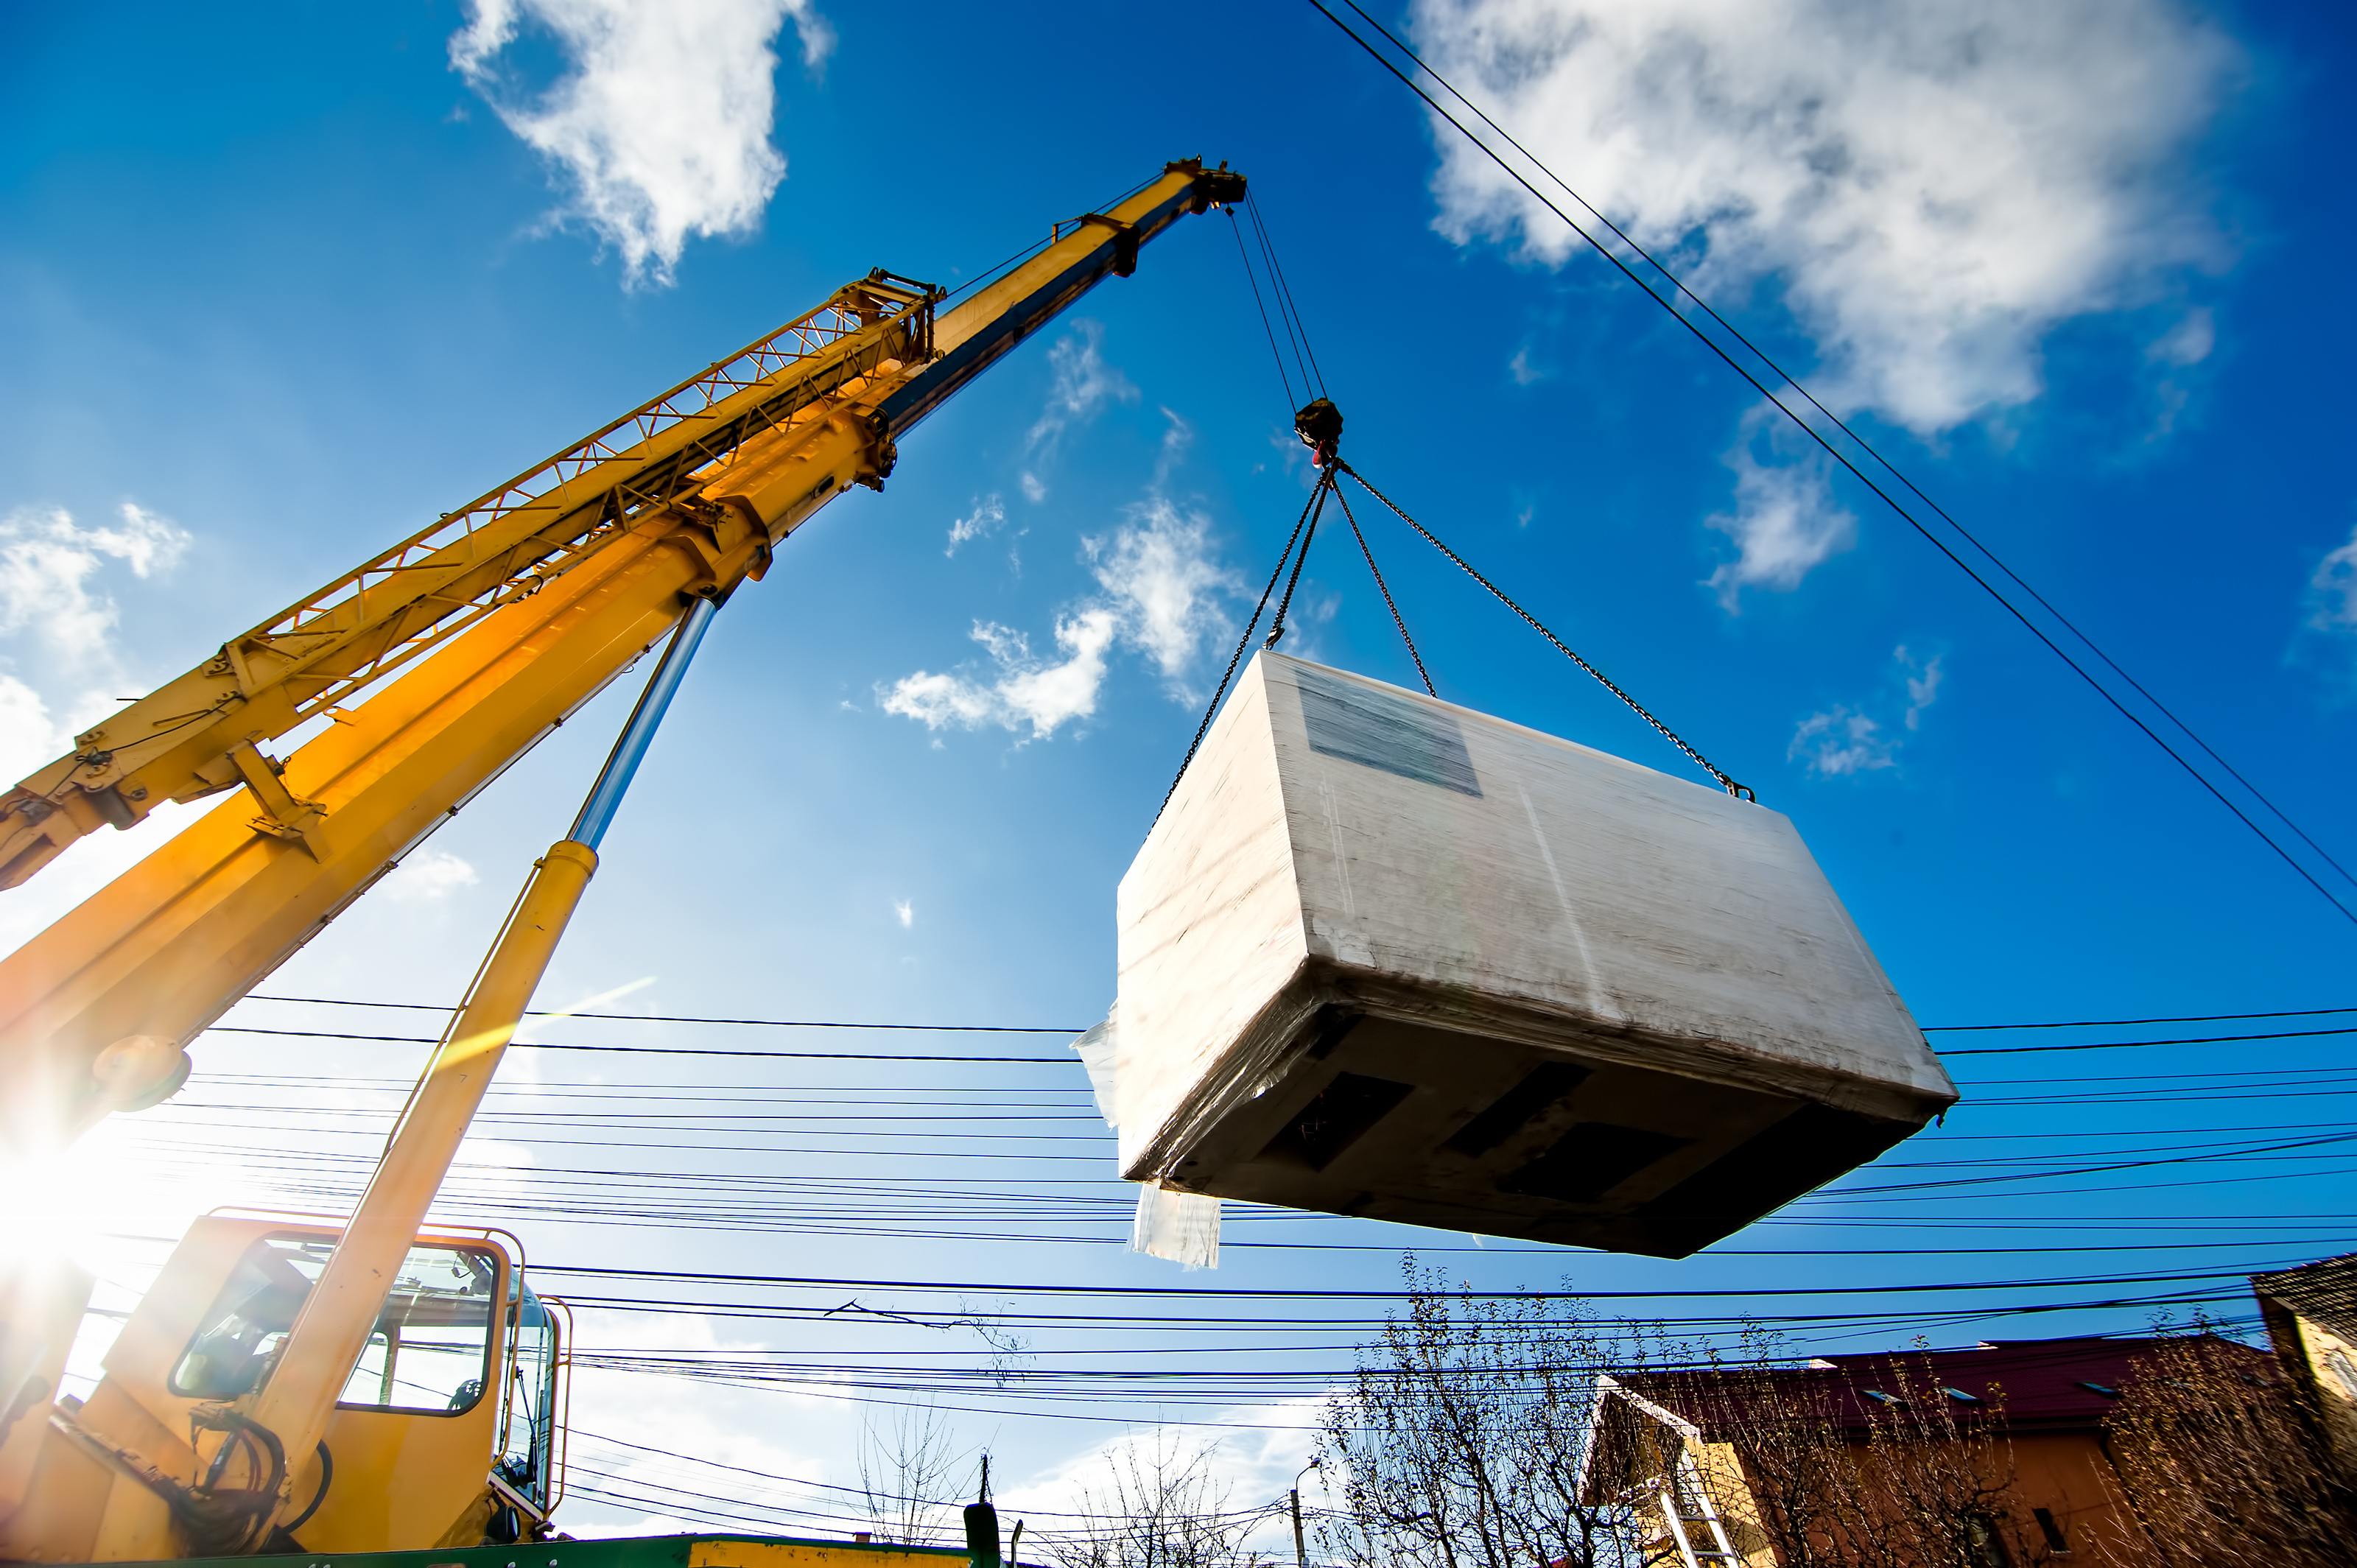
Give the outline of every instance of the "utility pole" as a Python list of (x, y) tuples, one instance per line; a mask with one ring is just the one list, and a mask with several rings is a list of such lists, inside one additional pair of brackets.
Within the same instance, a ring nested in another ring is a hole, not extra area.
[(1306, 1549), (1299, 1495), (1297, 1486), (1289, 1492), (1292, 1525), (1297, 1552), (1297, 1568), (1307, 1568)]

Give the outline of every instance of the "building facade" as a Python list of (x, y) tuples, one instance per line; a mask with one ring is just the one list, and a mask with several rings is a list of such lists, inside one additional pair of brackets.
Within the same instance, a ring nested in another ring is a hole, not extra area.
[[(1593, 1502), (1615, 1498), (1641, 1503), (1659, 1523), (1645, 1557), (1700, 1568), (1805, 1568), (1865, 1562), (1975, 1564), (1978, 1568), (2145, 1561), (2147, 1538), (2113, 1455), (2106, 1427), (2138, 1359), (2162, 1342), (2152, 1338), (2097, 1337), (1987, 1342), (1968, 1350), (1885, 1352), (1823, 1358), (1803, 1367), (1728, 1366), (1603, 1379), (1592, 1424), (1583, 1489)], [(2266, 1370), (2266, 1356), (2229, 1340), (2213, 1340), (2220, 1354)]]

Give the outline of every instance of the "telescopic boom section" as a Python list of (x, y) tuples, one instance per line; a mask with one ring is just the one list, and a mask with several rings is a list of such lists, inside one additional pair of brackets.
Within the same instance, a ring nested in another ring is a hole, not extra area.
[[(951, 309), (942, 290), (877, 271), (772, 333), (224, 645), (216, 656), (78, 737), (78, 747), (0, 797), (0, 888), (22, 883), (84, 832), (134, 824), (160, 802), (237, 792), (0, 964), (0, 1142), (39, 1145), (171, 1093), (188, 1071), (184, 1047), (508, 766), (669, 632), (687, 607), (762, 577), (777, 544), (851, 485), (880, 488), (897, 460), (896, 442), (925, 415), (1109, 274), (1128, 275), (1141, 246), (1184, 215), (1243, 198), (1242, 176), (1186, 160), (1111, 210), (1060, 225), (1048, 248)], [(332, 724), (281, 761), (263, 748), (322, 714)]]

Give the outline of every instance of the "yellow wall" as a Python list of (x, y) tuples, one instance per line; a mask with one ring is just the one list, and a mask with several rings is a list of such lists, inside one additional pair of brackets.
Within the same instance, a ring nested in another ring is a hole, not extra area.
[(936, 1549), (912, 1549), (850, 1543), (838, 1544), (785, 1541), (714, 1540), (698, 1541), (691, 1548), (687, 1568), (942, 1568), (945, 1562), (965, 1563), (964, 1552)]
[(2345, 1476), (2357, 1479), (2357, 1395), (2329, 1363), (2329, 1354), (2335, 1351), (2357, 1367), (2357, 1340), (2343, 1337), (2304, 1316), (2295, 1316), (2299, 1336), (2299, 1351), (2308, 1363), (2319, 1410), (2334, 1455)]

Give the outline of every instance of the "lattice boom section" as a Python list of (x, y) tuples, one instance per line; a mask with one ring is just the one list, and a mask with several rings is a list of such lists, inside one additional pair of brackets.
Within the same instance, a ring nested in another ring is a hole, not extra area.
[[(781, 416), (780, 403), (798, 407), (886, 359), (922, 360), (931, 357), (934, 290), (878, 275), (839, 290), (835, 297), (614, 422), (322, 588), (228, 645), (225, 652), (244, 689), (284, 680), (304, 713), (328, 704), (460, 631), (497, 607), (530, 592), (605, 542), (643, 508), (673, 499), (686, 474)], [(682, 429), (712, 421), (708, 430)]]

